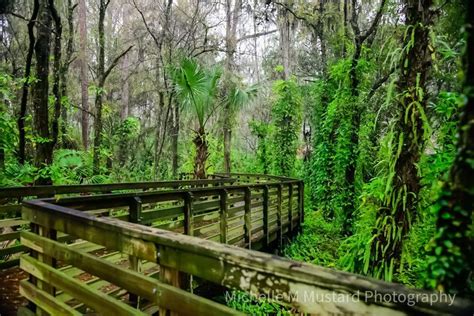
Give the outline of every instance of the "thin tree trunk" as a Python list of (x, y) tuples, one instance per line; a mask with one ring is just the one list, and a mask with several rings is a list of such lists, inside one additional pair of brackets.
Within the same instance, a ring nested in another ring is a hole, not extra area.
[[(173, 117), (172, 140), (171, 144), (172, 158), (172, 168), (173, 178), (177, 180), (179, 164), (178, 145), (179, 135), (180, 125), (179, 127), (180, 119), (180, 111), (178, 102), (173, 102)], [(171, 98), (172, 94), (170, 97)]]
[(39, 0), (34, 0), (33, 11), (30, 19), (27, 26), (28, 30), (29, 44), (26, 60), (24, 76), (25, 80), (22, 87), (22, 93), (20, 105), (20, 111), (18, 120), (19, 136), (19, 141), (18, 156), (20, 164), (24, 164), (26, 156), (25, 153), (26, 142), (25, 123), (25, 119), (27, 110), (28, 94), (30, 83), (31, 68), (32, 60), (34, 52), (35, 42), (34, 26), (38, 15), (39, 9)]
[[(36, 144), (36, 150), (35, 163), (36, 167), (41, 168), (52, 163), (52, 141), (50, 137), (49, 124), (48, 102), (49, 82), (48, 83), (49, 67), (50, 39), (51, 31), (51, 17), (48, 9), (47, 0), (41, 0), (40, 7), (38, 16), (37, 39), (35, 46), (36, 70), (36, 80), (32, 86), (32, 99), (35, 111), (34, 124), (36, 133), (39, 138)], [(51, 179), (47, 177), (42, 177), (37, 180), (36, 184), (51, 184)]]
[[(228, 97), (232, 90), (232, 75), (236, 70), (234, 58), (237, 47), (237, 28), (242, 7), (242, 0), (235, 0), (234, 6), (232, 8), (232, 0), (226, 0), (226, 35), (225, 39), (226, 43), (226, 67), (223, 92), (224, 94), (224, 98)], [(231, 108), (231, 104), (227, 103), (225, 109), (223, 127), (224, 153), (224, 169), (225, 173), (230, 174), (231, 170), (231, 148), (232, 130), (233, 116), (236, 115), (232, 112), (235, 110)]]
[(87, 150), (89, 145), (89, 104), (88, 85), (87, 52), (87, 13), (86, 0), (79, 0), (79, 28), (80, 46), (79, 50), (80, 68), (81, 92), (81, 105), (82, 111), (81, 116), (82, 138), (82, 142), (85, 150)]
[(93, 156), (93, 166), (94, 174), (98, 174), (100, 166), (100, 149), (102, 138), (102, 117), (103, 95), (103, 90), (105, 82), (105, 40), (104, 21), (108, 2), (105, 0), (100, 0), (98, 30), (98, 67), (97, 71), (98, 83), (95, 98), (95, 120), (94, 133)]
[[(130, 87), (129, 83), (130, 63), (129, 54), (123, 57), (121, 62), (122, 84), (122, 93), (121, 97), (122, 105), (120, 113), (120, 118), (122, 123), (126, 120), (129, 115), (129, 101)], [(119, 164), (121, 167), (124, 166), (127, 160), (127, 148), (128, 142), (126, 138), (121, 138), (119, 145)], [(129, 15), (130, 13), (127, 6), (124, 3), (123, 10), (123, 24), (125, 27), (129, 26)]]
[(62, 25), (61, 20), (59, 15), (54, 5), (54, 0), (48, 0), (49, 12), (50, 10), (54, 23), (54, 47), (53, 54), (54, 58), (53, 67), (53, 86), (52, 90), (54, 98), (54, 109), (52, 123), (52, 141), (51, 145), (52, 151), (56, 145), (58, 141), (59, 131), (59, 119), (61, 112), (61, 104), (62, 98), (60, 88), (61, 66), (61, 55)]
[[(67, 95), (67, 83), (69, 67), (73, 53), (74, 29), (73, 13), (76, 5), (72, 5), (72, 0), (67, 0), (68, 14), (67, 13), (68, 27), (68, 31), (66, 47), (66, 53), (61, 70), (61, 86), (60, 90), (63, 100)], [(62, 105), (61, 112), (61, 133), (62, 137), (61, 144), (63, 148), (67, 147), (68, 141), (66, 138), (67, 132), (68, 109)]]

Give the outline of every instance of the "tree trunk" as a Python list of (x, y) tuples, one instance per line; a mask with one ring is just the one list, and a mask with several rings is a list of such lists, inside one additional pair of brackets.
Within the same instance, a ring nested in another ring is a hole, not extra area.
[[(232, 8), (232, 0), (226, 0), (226, 34), (225, 38), (226, 46), (226, 55), (225, 68), (224, 89), (223, 87), (224, 98), (228, 97), (232, 90), (232, 75), (236, 70), (234, 58), (237, 47), (237, 28), (242, 7), (242, 0), (235, 0), (234, 6)], [(231, 170), (231, 148), (232, 126), (234, 114), (230, 104), (226, 104), (225, 109), (223, 127), (224, 151), (224, 169), (225, 173), (230, 174)]]
[(88, 80), (87, 57), (87, 13), (86, 0), (78, 0), (79, 8), (79, 29), (80, 45), (79, 49), (80, 69), (81, 93), (81, 104), (82, 112), (81, 116), (82, 138), (82, 142), (85, 150), (87, 150), (89, 145), (89, 109)]
[[(122, 105), (120, 113), (120, 118), (122, 123), (126, 120), (129, 115), (130, 110), (129, 107), (129, 103), (130, 87), (129, 85), (130, 61), (128, 53), (121, 61), (122, 93), (121, 97)], [(122, 138), (119, 142), (119, 164), (122, 168), (124, 166), (127, 160), (127, 151), (128, 143), (127, 139)], [(130, 27), (129, 22), (129, 17), (130, 13), (126, 4), (124, 4), (122, 9), (123, 15), (123, 25), (126, 27)], [(124, 35), (125, 40), (127, 39)]]
[[(395, 144), (389, 165), (394, 167), (389, 172), (394, 175), (390, 188), (378, 213), (378, 217), (385, 218), (392, 218), (394, 222), (381, 220), (376, 232), (377, 236), (372, 243), (372, 255), (373, 267), (375, 276), (381, 277), (385, 275), (387, 280), (391, 281), (392, 271), (399, 270), (403, 243), (404, 239), (407, 235), (417, 212), (419, 192), (421, 188), (418, 167), (420, 157), (424, 147), (425, 132), (420, 110), (426, 111), (427, 106), (426, 87), (426, 79), (430, 69), (431, 63), (429, 45), (429, 29), (433, 21), (433, 13), (429, 10), (432, 4), (431, 0), (421, 2), (417, 0), (406, 0), (407, 11), (406, 18), (406, 23), (409, 27), (404, 43), (404, 47), (411, 47), (402, 57), (400, 61), (400, 77), (397, 84), (397, 88), (400, 96), (398, 102), (399, 117), (395, 129)], [(405, 121), (405, 117), (411, 118)]]
[(437, 203), (439, 209), (437, 215), (437, 234), (432, 245), (432, 255), (433, 261), (429, 268), (429, 274), (435, 283), (430, 286), (441, 292), (464, 293), (469, 287), (469, 274), (474, 270), (474, 241), (469, 236), (469, 226), (473, 222), (474, 200), (474, 168), (472, 164), (474, 160), (474, 2), (466, 0), (466, 48), (464, 57), (465, 71), (464, 93), (467, 98), (467, 102), (461, 111), (458, 132), (457, 154), (450, 171), (449, 182), (444, 183), (443, 192)]
[(206, 164), (208, 156), (209, 156), (208, 151), (208, 146), (206, 138), (206, 134), (203, 128), (199, 128), (198, 132), (195, 137), (193, 141), (195, 145), (196, 149), (196, 153), (194, 167), (194, 177), (197, 179), (206, 179)]
[(179, 163), (178, 146), (179, 135), (180, 125), (179, 127), (180, 119), (180, 113), (179, 106), (178, 102), (173, 102), (173, 121), (171, 145), (172, 157), (172, 168), (173, 178), (177, 180), (178, 174)]
[(61, 66), (61, 54), (62, 46), (61, 48), (62, 32), (62, 25), (60, 17), (54, 5), (54, 0), (48, 0), (48, 4), (50, 12), (54, 22), (54, 47), (53, 54), (54, 58), (53, 65), (53, 86), (52, 90), (54, 98), (54, 109), (52, 123), (52, 140), (51, 147), (53, 150), (57, 143), (59, 134), (59, 119), (61, 112), (61, 104), (62, 98), (60, 88)]
[(291, 61), (292, 56), (291, 51), (292, 51), (291, 38), (291, 24), (289, 13), (285, 6), (279, 9), (278, 26), (279, 31), (280, 35), (280, 49), (281, 59), (283, 67), (282, 80), (288, 80), (292, 72)]
[(22, 93), (20, 105), (20, 111), (18, 120), (19, 136), (19, 141), (18, 156), (20, 164), (24, 164), (26, 156), (25, 153), (26, 141), (25, 124), (25, 120), (27, 109), (28, 94), (30, 83), (31, 67), (35, 44), (35, 40), (34, 27), (38, 14), (39, 10), (39, 0), (34, 0), (33, 12), (27, 26), (28, 30), (29, 44), (28, 50), (26, 58), (25, 71), (24, 76), (25, 80), (22, 87)]
[[(39, 138), (36, 143), (36, 147), (35, 166), (39, 168), (52, 164), (52, 141), (50, 138), (49, 124), (48, 101), (49, 84), (48, 80), (49, 70), (49, 62), (51, 26), (51, 17), (48, 9), (47, 0), (41, 0), (38, 16), (37, 35), (37, 40), (34, 46), (36, 62), (36, 80), (32, 86), (32, 99), (35, 111), (34, 124), (36, 135)], [(36, 184), (51, 184), (51, 179), (47, 177), (42, 177), (37, 180)]]
[(98, 30), (98, 67), (97, 71), (98, 83), (95, 98), (95, 120), (94, 133), (93, 156), (93, 168), (94, 174), (98, 174), (100, 167), (100, 149), (102, 138), (102, 116), (103, 96), (104, 92), (103, 90), (105, 82), (105, 38), (104, 23), (107, 6), (106, 0), (100, 0)]
[[(70, 60), (71, 60), (73, 52), (74, 30), (73, 12), (75, 7), (72, 3), (72, 0), (67, 0), (68, 14), (67, 13), (68, 27), (68, 31), (66, 47), (66, 53), (61, 70), (61, 86), (60, 90), (63, 100), (67, 95), (67, 83)], [(67, 132), (68, 109), (63, 105), (61, 109), (61, 133), (62, 137), (61, 144), (63, 148), (67, 148), (69, 145), (66, 136)]]

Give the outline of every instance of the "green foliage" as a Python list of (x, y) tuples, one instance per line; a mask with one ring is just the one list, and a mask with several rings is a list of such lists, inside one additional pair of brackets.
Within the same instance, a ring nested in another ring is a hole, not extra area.
[(284, 249), (285, 256), (295, 260), (302, 261), (333, 268), (338, 268), (338, 249), (341, 239), (338, 228), (332, 221), (327, 221), (321, 211), (312, 211), (310, 207), (306, 206), (305, 217), (305, 221), (303, 225), (303, 233), (297, 236), (295, 240)]
[(190, 106), (195, 110), (197, 119), (199, 123), (200, 128), (204, 128), (208, 118), (212, 113), (213, 108), (215, 105), (215, 100), (217, 93), (218, 84), (221, 74), (221, 70), (218, 68), (213, 68), (209, 70), (204, 69), (196, 60), (188, 58), (184, 58), (178, 66), (170, 67), (170, 73), (173, 81), (176, 94), (184, 106)]
[(272, 109), (272, 118), (275, 129), (273, 136), (273, 169), (275, 174), (289, 176), (294, 175), (296, 154), (298, 145), (298, 137), (301, 124), (302, 106), (302, 102), (299, 89), (294, 79), (288, 80), (279, 80), (274, 83), (273, 92), (275, 95), (275, 100)]
[(292, 315), (291, 310), (277, 303), (270, 300), (256, 297), (241, 291), (231, 291), (226, 293), (225, 299), (228, 306), (249, 315), (261, 316), (270, 315)]

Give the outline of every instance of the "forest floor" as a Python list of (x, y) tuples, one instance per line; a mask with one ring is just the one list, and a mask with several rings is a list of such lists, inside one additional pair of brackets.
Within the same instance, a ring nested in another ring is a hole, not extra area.
[(17, 312), (18, 308), (27, 304), (27, 300), (19, 294), (19, 282), (24, 279), (28, 278), (28, 274), (20, 269), (19, 267), (15, 267), (0, 272), (0, 315), (4, 316), (5, 315), (9, 316), (10, 315), (14, 316)]

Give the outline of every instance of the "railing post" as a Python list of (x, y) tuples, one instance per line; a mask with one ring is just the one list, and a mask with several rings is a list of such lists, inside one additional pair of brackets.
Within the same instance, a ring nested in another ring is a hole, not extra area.
[[(142, 203), (140, 197), (133, 197), (130, 204), (129, 211), (129, 222), (134, 223), (141, 223)], [(129, 256), (130, 269), (134, 271), (140, 271), (140, 262), (138, 258), (134, 256)], [(129, 300), (130, 304), (134, 307), (138, 307), (139, 301), (139, 297), (135, 294), (129, 292)]]
[(227, 201), (228, 193), (226, 189), (222, 189), (220, 193), (220, 242), (223, 243), (227, 243), (227, 229), (228, 231), (227, 222)]
[(268, 185), (265, 185), (263, 190), (263, 222), (264, 242), (265, 246), (269, 246), (269, 214), (268, 216), (269, 210), (269, 189)]
[(301, 231), (303, 222), (304, 222), (304, 182), (302, 181), (300, 181), (299, 186), (298, 204), (299, 210), (299, 231)]
[(249, 187), (245, 187), (244, 204), (244, 209), (245, 213), (244, 217), (245, 221), (245, 241), (248, 246), (249, 249), (251, 249), (252, 230), (252, 226), (251, 224), (252, 220), (251, 215), (251, 191)]
[(278, 183), (277, 190), (277, 224), (278, 228), (277, 233), (277, 240), (278, 246), (280, 250), (282, 249), (283, 241), (283, 233), (282, 214), (281, 216), (282, 208), (282, 185)]
[(190, 192), (186, 192), (184, 196), (184, 234), (192, 236), (194, 233), (194, 229), (193, 198), (193, 194)]
[(293, 189), (293, 185), (290, 183), (288, 187), (288, 217), (289, 223), (288, 232), (290, 235), (293, 231), (293, 220), (292, 207)]

